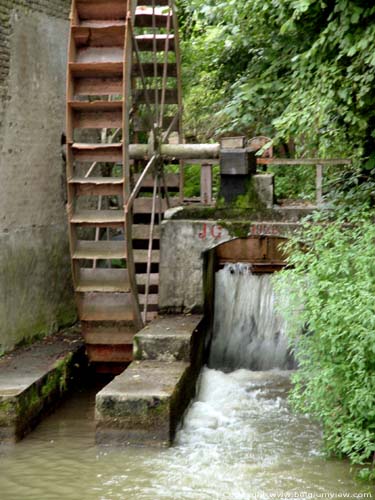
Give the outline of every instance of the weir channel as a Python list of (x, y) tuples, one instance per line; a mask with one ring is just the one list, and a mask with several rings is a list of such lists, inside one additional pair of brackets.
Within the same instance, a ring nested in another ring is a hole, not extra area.
[[(214, 326), (214, 337), (220, 341), (212, 343), (209, 364), (201, 371), (197, 386), (197, 393), (178, 428), (172, 448), (99, 446), (95, 442), (95, 397), (103, 384), (83, 387), (67, 400), (56, 413), (49, 417), (31, 434), (14, 448), (1, 451), (0, 468), (1, 499), (53, 500), (58, 498), (88, 500), (224, 500), (350, 498), (373, 498), (370, 487), (355, 481), (355, 473), (345, 461), (326, 460), (322, 451), (321, 429), (306, 416), (297, 416), (291, 413), (286, 398), (290, 385), (291, 371), (276, 368), (254, 372), (254, 360), (262, 361), (260, 367), (287, 366), (288, 351), (282, 349), (282, 324), (274, 315), (268, 277), (251, 275), (243, 266), (227, 265), (216, 274), (216, 286), (226, 286), (238, 291), (246, 284), (248, 289), (257, 281), (258, 299), (263, 305), (264, 318), (253, 316), (256, 309), (249, 302), (257, 300), (251, 292), (245, 293), (239, 305), (230, 291), (215, 293), (215, 310), (227, 318), (224, 327)], [(267, 350), (256, 349), (247, 367), (236, 355), (229, 365), (225, 357), (228, 346), (224, 339), (231, 337), (233, 352), (244, 350), (251, 340), (268, 341)], [(144, 338), (138, 340), (138, 349), (143, 350), (143, 356), (155, 357), (155, 344), (162, 341), (155, 335), (151, 344)], [(185, 346), (165, 352), (166, 359), (155, 363), (177, 363), (169, 357), (186, 355), (190, 349), (185, 337)], [(244, 328), (243, 313), (249, 312), (254, 321), (253, 329)], [(192, 325), (200, 318), (186, 316), (178, 319), (182, 323)], [(118, 378), (103, 391), (119, 383)], [(161, 381), (149, 379), (150, 386)], [(263, 333), (255, 331), (262, 323)]]

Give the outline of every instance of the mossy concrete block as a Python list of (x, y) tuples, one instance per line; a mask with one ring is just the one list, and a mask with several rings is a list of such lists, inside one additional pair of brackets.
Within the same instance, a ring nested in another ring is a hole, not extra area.
[(180, 361), (191, 362), (194, 358), (197, 341), (196, 337), (204, 335), (199, 327), (203, 317), (199, 315), (172, 315), (159, 318), (153, 322), (138, 333), (134, 339), (134, 358), (137, 360), (154, 360), (171, 362), (176, 361)]
[(83, 342), (79, 334), (73, 331), (69, 331), (49, 337), (28, 347), (19, 349), (11, 354), (0, 359), (0, 444), (10, 444), (19, 441), (38, 424), (42, 417), (53, 409), (70, 387), (73, 381), (81, 370), (86, 368), (86, 361)]
[(98, 444), (127, 445), (139, 445), (165, 447), (170, 445), (174, 438), (177, 427), (188, 405), (195, 393), (196, 376), (193, 375), (189, 364), (185, 362), (134, 361), (124, 373), (117, 377), (96, 396), (96, 435)]

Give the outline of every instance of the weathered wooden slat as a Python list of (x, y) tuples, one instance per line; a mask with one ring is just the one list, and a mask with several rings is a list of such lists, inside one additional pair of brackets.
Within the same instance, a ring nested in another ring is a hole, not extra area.
[(126, 259), (126, 250), (124, 242), (120, 241), (77, 241), (75, 248), (72, 253), (72, 259), (93, 260), (101, 260), (122, 259)]
[(169, 36), (169, 50), (174, 50), (175, 46), (175, 39), (174, 35), (158, 34), (154, 35), (146, 34), (144, 35), (138, 35), (135, 37), (137, 42), (138, 48), (140, 51), (149, 52), (153, 52), (155, 47), (158, 52), (165, 51), (166, 40)]
[(122, 101), (102, 101), (85, 102), (77, 101), (69, 102), (68, 105), (73, 110), (72, 123), (73, 128), (82, 129), (120, 128), (122, 125)]
[[(142, 66), (143, 73), (146, 78), (155, 76), (155, 67), (153, 63), (143, 63)], [(177, 67), (176, 63), (168, 63), (167, 70), (167, 77), (177, 77)], [(136, 78), (141, 76), (141, 70), (139, 64), (134, 63), (132, 67), (132, 76)], [(162, 77), (164, 70), (164, 63), (157, 63), (156, 69), (156, 73), (157, 77)]]
[(102, 345), (121, 345), (132, 344), (136, 332), (109, 332), (105, 330), (101, 332), (100, 331), (83, 333), (83, 336), (87, 344)]
[(278, 266), (286, 264), (286, 256), (282, 249), (286, 242), (285, 238), (278, 237), (277, 236), (265, 238), (255, 237), (244, 239), (238, 239), (225, 243), (217, 248), (217, 257), (220, 262), (248, 262), (259, 265), (273, 265)]
[(125, 216), (123, 210), (81, 210), (74, 213), (71, 219), (71, 224), (86, 225), (94, 225), (96, 226), (103, 225), (106, 227), (110, 227), (115, 226), (122, 223), (123, 224), (125, 220)]
[(87, 293), (82, 295), (81, 299), (79, 303), (80, 317), (82, 321), (132, 321), (133, 317), (131, 293), (114, 293), (110, 294), (100, 293)]
[[(132, 232), (133, 241), (138, 239), (143, 240), (148, 240), (150, 235), (150, 228), (148, 225), (144, 225), (136, 224), (137, 225), (133, 225)], [(160, 230), (159, 226), (155, 226), (154, 229), (154, 239), (159, 239), (160, 235)]]
[[(145, 104), (148, 102), (152, 105), (155, 101), (155, 97), (156, 93), (155, 89), (150, 89), (146, 90), (135, 90), (133, 93), (133, 98), (137, 104)], [(165, 92), (165, 104), (178, 104), (178, 93), (177, 89), (167, 89)], [(158, 99), (159, 104), (162, 98), (162, 92), (159, 88), (157, 93)]]
[[(134, 203), (134, 214), (150, 214), (152, 209), (152, 198), (141, 197), (136, 199)], [(170, 197), (170, 203), (171, 207), (176, 207), (180, 205), (180, 200), (176, 197), (177, 198)], [(161, 207), (163, 213), (167, 210), (167, 203), (164, 198), (161, 202)], [(157, 200), (157, 210), (159, 210), (159, 200)]]
[[(153, 0), (139, 0), (139, 5), (142, 6), (153, 6)], [(167, 6), (169, 5), (169, 1), (167, 0), (155, 0), (155, 5), (160, 6)]]
[(91, 144), (75, 143), (71, 145), (73, 155), (76, 160), (85, 162), (86, 161), (101, 162), (99, 161), (108, 162), (114, 162), (118, 163), (122, 162), (122, 143), (104, 144)]
[(114, 25), (100, 26), (95, 25), (91, 26), (78, 26), (72, 28), (72, 35), (78, 48), (87, 46), (100, 47), (116, 47), (114, 46), (122, 47), (124, 42), (125, 25), (112, 24)]
[(136, 10), (134, 23), (136, 27), (159, 27), (165, 28), (167, 25), (167, 21), (168, 17), (172, 15), (172, 12), (168, 9), (161, 7), (156, 7), (154, 16), (154, 9), (151, 7), (143, 6), (139, 6)]
[[(159, 274), (157, 273), (151, 273), (150, 276), (150, 286), (158, 286), (159, 284)], [(145, 274), (137, 274), (136, 279), (138, 286), (145, 286), (147, 278), (147, 275)]]
[(115, 196), (119, 196), (123, 195), (124, 187), (124, 183), (123, 179), (119, 178), (97, 177), (81, 178), (77, 177), (72, 179), (67, 182), (74, 187), (75, 196), (108, 196), (112, 195)]
[(81, 20), (93, 20), (95, 19), (102, 20), (125, 19), (127, 11), (127, 2), (123, 0), (76, 0), (76, 6), (78, 15)]
[(260, 165), (291, 166), (310, 165), (314, 166), (319, 165), (327, 166), (332, 165), (350, 165), (352, 162), (348, 159), (324, 159), (314, 158), (310, 159), (306, 158), (297, 159), (281, 158), (257, 158), (257, 164)]
[[(179, 174), (165, 174), (166, 183), (168, 188), (172, 188), (177, 189), (179, 188), (180, 177)], [(147, 176), (142, 184), (143, 189), (144, 188), (149, 188), (149, 189), (153, 188), (154, 182), (153, 177), (151, 176)], [(134, 177), (135, 184), (138, 180), (140, 176), (140, 174), (135, 174)]]
[(122, 96), (122, 77), (114, 78), (81, 78), (83, 77), (74, 79), (74, 90), (73, 92), (75, 96)]
[(123, 62), (114, 62), (100, 61), (98, 62), (73, 62), (69, 63), (69, 70), (73, 77), (82, 78), (107, 78), (122, 77), (123, 71)]
[[(126, 258), (126, 249), (124, 241), (81, 241), (76, 242), (76, 247), (72, 255), (73, 259), (80, 260), (101, 260), (124, 259)], [(147, 263), (148, 254), (147, 250), (138, 250), (134, 250), (134, 263), (141, 264)], [(160, 250), (153, 250), (152, 255), (152, 263), (159, 263), (160, 257)]]
[[(79, 307), (81, 314), (80, 316), (82, 321), (133, 321), (132, 301), (130, 293), (83, 293), (81, 298)], [(157, 305), (158, 299), (158, 295), (149, 295), (149, 304), (153, 305)], [(140, 296), (141, 301), (143, 296)]]
[[(101, 268), (91, 269), (81, 268), (79, 273), (78, 284), (76, 291), (81, 292), (115, 292), (129, 292), (130, 290), (128, 278), (128, 273), (126, 269), (99, 269)], [(159, 273), (152, 273), (150, 276), (150, 286), (157, 287), (159, 284)], [(137, 283), (140, 287), (144, 287), (146, 283), (147, 275), (145, 274), (137, 274)]]
[(101, 63), (119, 63), (123, 61), (123, 47), (112, 46), (108, 47), (106, 46), (104, 47), (92, 47), (78, 48), (76, 56), (76, 63), (86, 64)]
[(87, 343), (86, 345), (86, 349), (89, 360), (93, 363), (103, 362), (106, 363), (127, 363), (133, 361), (133, 353), (132, 344), (118, 345), (114, 344), (106, 345), (94, 345)]
[(75, 291), (82, 292), (104, 292), (108, 293), (113, 292), (129, 292), (130, 289), (127, 270), (123, 269), (102, 269), (98, 268), (94, 269), (87, 269), (81, 268), (79, 275), (78, 284)]

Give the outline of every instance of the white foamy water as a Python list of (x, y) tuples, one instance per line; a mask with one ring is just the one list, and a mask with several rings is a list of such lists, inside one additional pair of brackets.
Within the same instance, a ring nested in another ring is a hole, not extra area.
[(261, 500), (279, 499), (292, 500), (355, 498), (373, 498), (371, 486), (357, 483), (348, 463), (334, 460), (326, 461), (323, 455), (321, 429), (306, 416), (295, 415), (289, 409), (286, 397), (289, 389), (291, 372), (279, 369), (291, 365), (283, 321), (273, 312), (274, 297), (269, 276), (252, 276), (246, 266), (236, 265), (227, 267), (217, 275), (215, 332), (210, 360), (211, 364), (226, 371), (204, 367), (197, 388), (197, 396), (186, 413), (173, 448), (165, 450), (142, 448), (96, 448), (94, 436), (94, 391), (76, 395), (13, 450), (0, 456), (0, 500)]
[(346, 498), (372, 498), (358, 495), (370, 494), (372, 488), (356, 482), (348, 464), (344, 462), (324, 459), (321, 452), (321, 431), (307, 417), (292, 415), (285, 398), (289, 384), (287, 371), (256, 372), (239, 370), (229, 374), (206, 368), (202, 372), (197, 397), (186, 415), (174, 447), (167, 450), (140, 448), (96, 448), (94, 437), (94, 394), (78, 394), (66, 403), (13, 450), (0, 455), (0, 500), (222, 500), (317, 499), (326, 492), (331, 499), (342, 498), (341, 493), (349, 494)]
[(244, 264), (228, 264), (216, 274), (215, 293), (214, 332), (210, 353), (209, 366), (230, 371), (240, 368), (246, 368), (254, 370), (267, 370), (275, 368), (284, 369), (290, 369), (294, 367), (294, 363), (290, 353), (284, 320), (276, 313), (274, 308), (275, 298), (271, 281), (271, 275), (252, 275), (249, 266)]

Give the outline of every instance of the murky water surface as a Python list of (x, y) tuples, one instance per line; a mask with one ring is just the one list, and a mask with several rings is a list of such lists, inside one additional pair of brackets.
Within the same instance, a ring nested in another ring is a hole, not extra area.
[(356, 481), (347, 463), (336, 461), (326, 461), (320, 452), (321, 444), (320, 430), (306, 418), (292, 415), (288, 409), (285, 396), (288, 385), (288, 374), (284, 372), (253, 372), (241, 370), (228, 374), (206, 368), (202, 375), (199, 395), (186, 417), (174, 448), (167, 450), (143, 449), (98, 449), (94, 443), (94, 390), (77, 393), (21, 443), (11, 450), (0, 452), (0, 500), (87, 500), (110, 500), (115, 499), (134, 500), (244, 500), (278, 498), (286, 499), (351, 498), (375, 498), (375, 493), (370, 487)]

